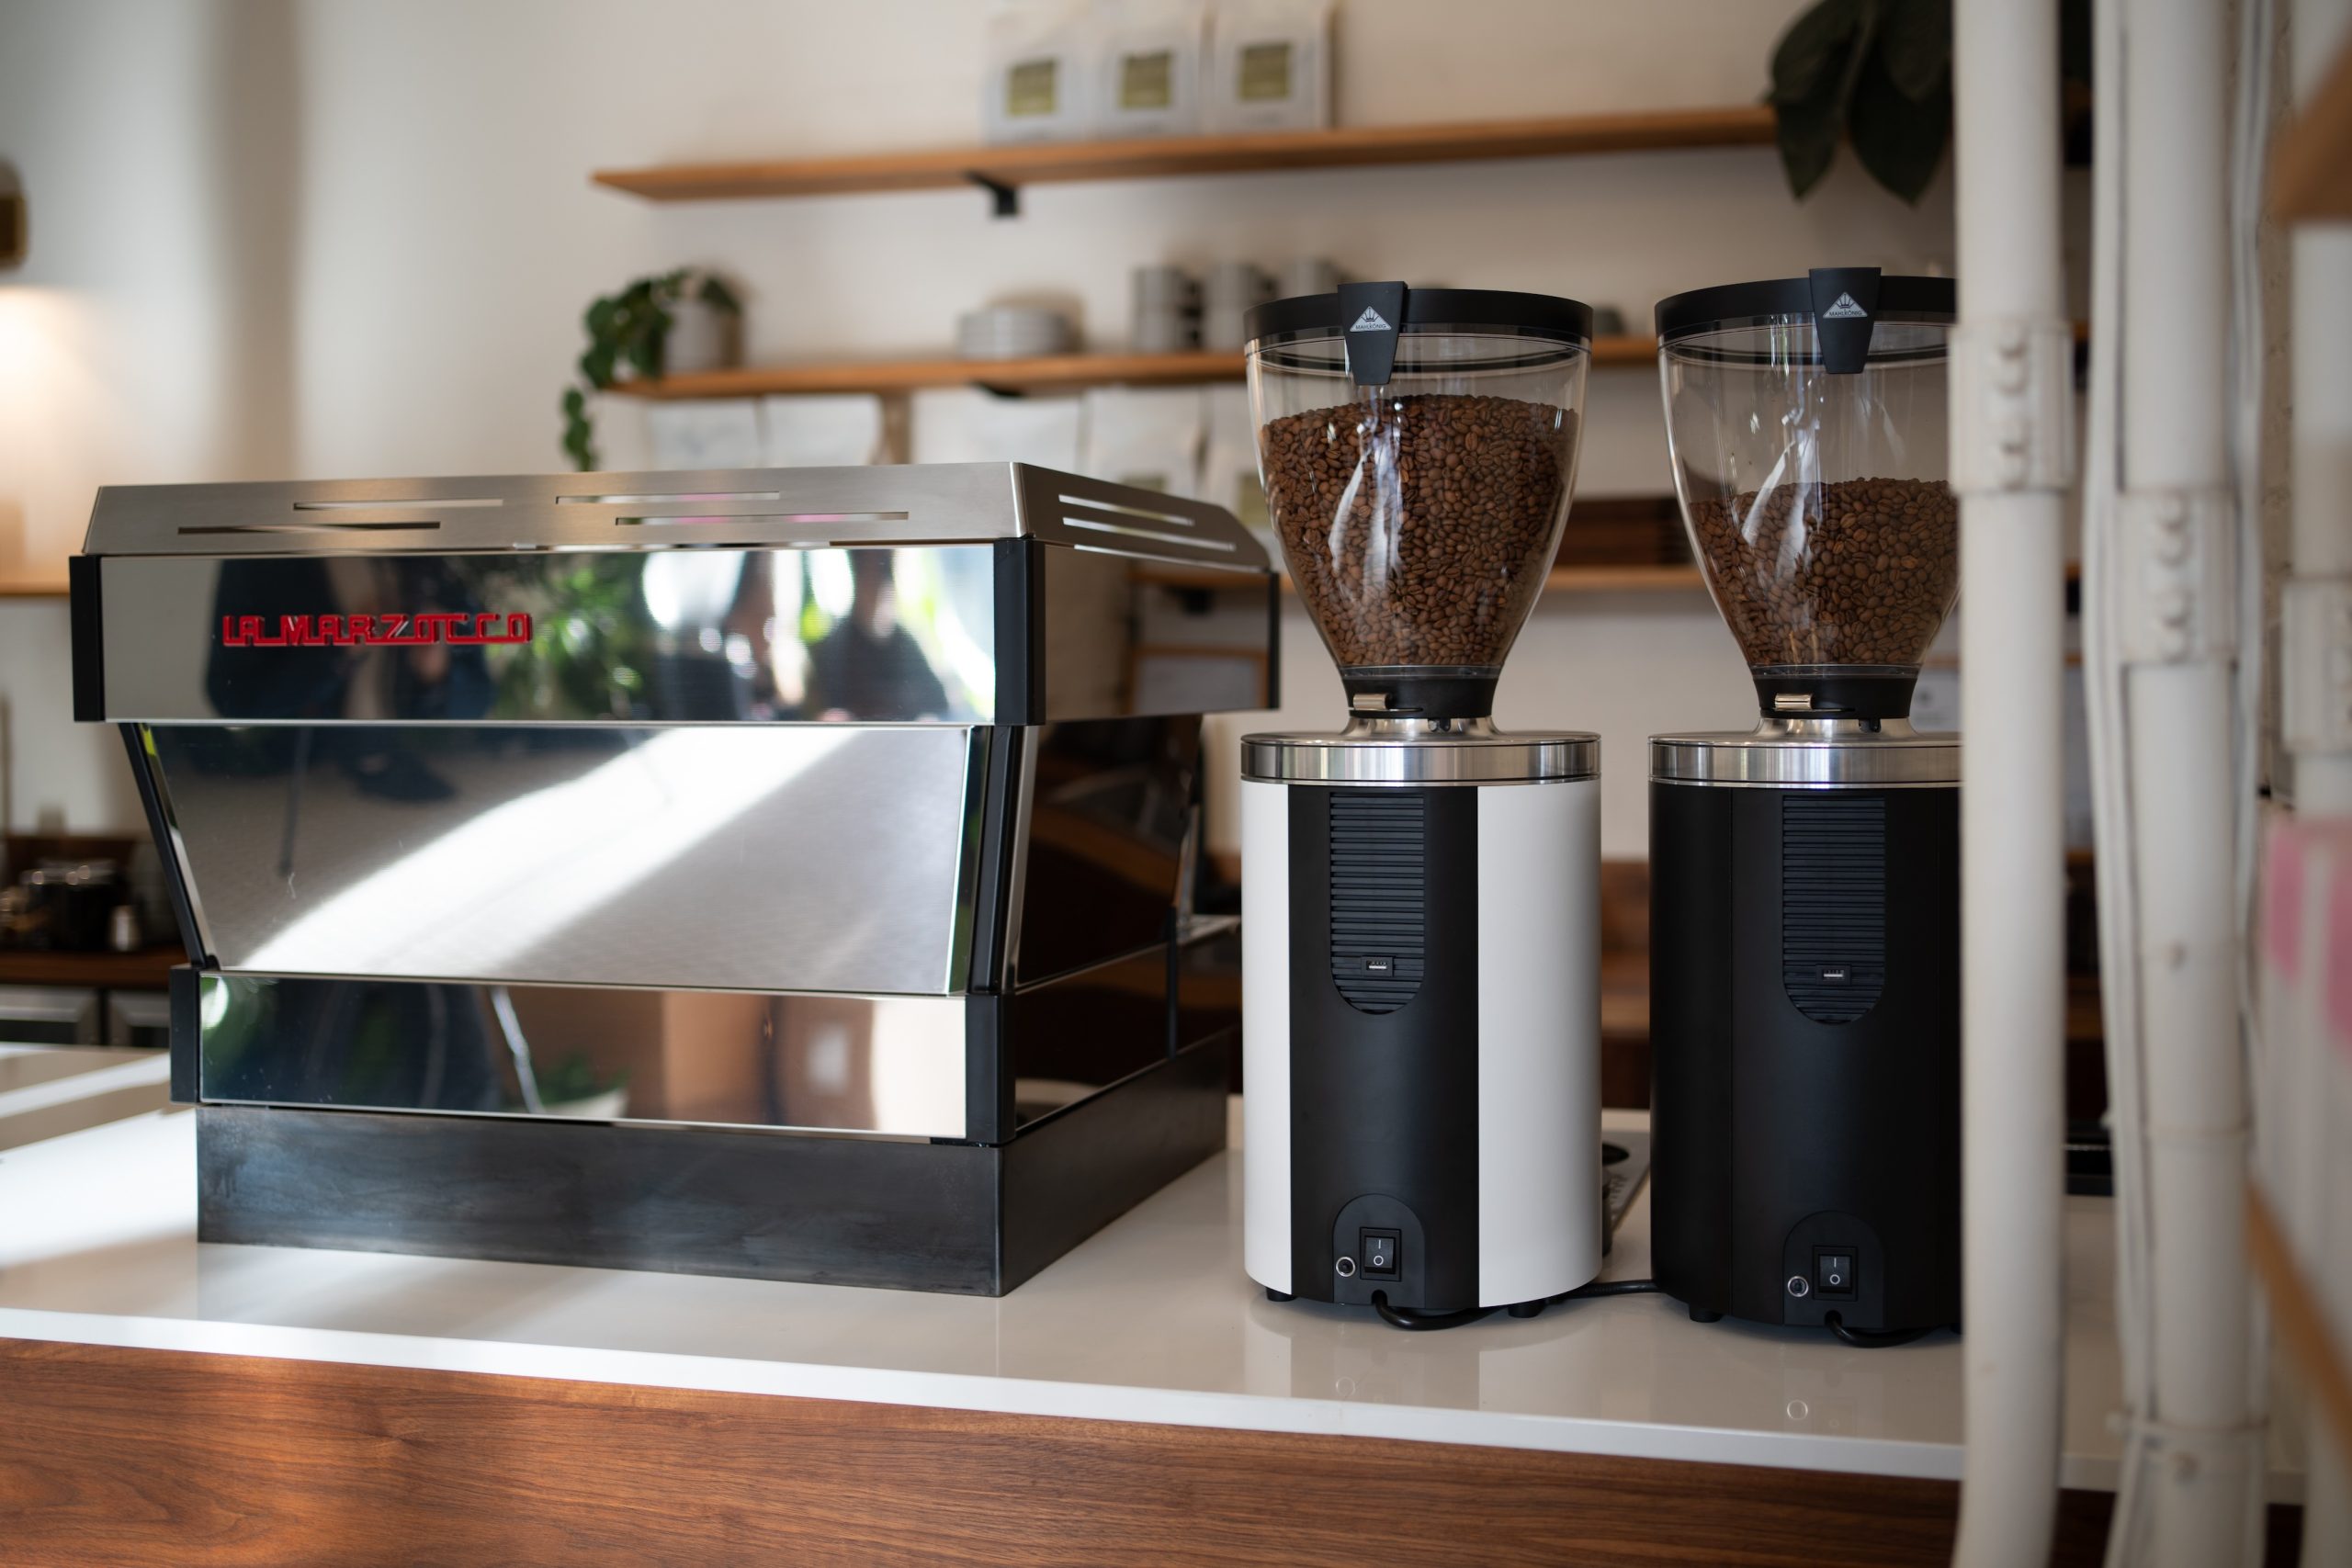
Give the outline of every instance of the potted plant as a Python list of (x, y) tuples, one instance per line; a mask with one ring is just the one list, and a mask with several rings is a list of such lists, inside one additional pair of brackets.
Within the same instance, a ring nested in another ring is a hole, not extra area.
[(715, 274), (684, 267), (663, 275), (636, 279), (616, 293), (594, 299), (582, 317), (589, 344), (577, 361), (579, 380), (563, 391), (560, 405), (564, 421), (562, 446), (578, 470), (597, 467), (589, 394), (615, 387), (625, 375), (648, 378), (720, 367), (734, 363), (740, 344), (741, 304), (733, 290)]

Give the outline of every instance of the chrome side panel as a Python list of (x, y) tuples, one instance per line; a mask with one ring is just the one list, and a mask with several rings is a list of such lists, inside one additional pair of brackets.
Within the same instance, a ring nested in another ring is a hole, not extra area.
[(994, 547), (985, 545), (880, 549), (705, 549), (108, 557), (99, 562), (107, 716), (145, 722), (352, 723), (986, 722), (997, 714), (999, 680)]
[(432, 980), (945, 995), (966, 985), (986, 729), (942, 727), (687, 726), (670, 728), (164, 726), (145, 729), (142, 745), (211, 958), (229, 971)]
[(712, 991), (445, 985), (207, 974), (199, 978), (198, 1084), (203, 1101), (698, 1124), (961, 1139), (967, 1128), (967, 1000), (954, 998), (763, 995)]
[(1180, 879), (1198, 821), (1192, 808), (1199, 781), (1201, 725), (1195, 717), (1047, 725), (1029, 730), (1016, 825), (1015, 886), (1007, 909), (1012, 930), (1005, 988), (1023, 987), (1162, 942), (1180, 896)]
[[(994, 545), (819, 548), (109, 556), (97, 560), (104, 717), (121, 722), (291, 724), (944, 723), (1029, 722), (1254, 709), (1273, 702), (1268, 649), (1148, 649), (1139, 642), (1136, 594), (1155, 569), (1131, 556), (1031, 539)], [(1147, 655), (1158, 678), (1141, 679)]]

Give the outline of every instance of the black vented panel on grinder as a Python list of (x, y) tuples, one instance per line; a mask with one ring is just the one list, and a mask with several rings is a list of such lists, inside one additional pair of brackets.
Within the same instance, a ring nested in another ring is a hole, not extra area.
[(1370, 788), (1329, 792), (1329, 828), (1331, 970), (1336, 987), (1353, 1007), (1367, 1013), (1395, 1012), (1414, 998), (1424, 974), (1425, 814), (1421, 792)]
[(1783, 796), (1781, 817), (1782, 966), (1785, 993), (1802, 1013), (1821, 1023), (1847, 1023), (1864, 1016), (1879, 998), (1885, 981), (1885, 813), (1883, 798), (1837, 792), (1792, 792)]

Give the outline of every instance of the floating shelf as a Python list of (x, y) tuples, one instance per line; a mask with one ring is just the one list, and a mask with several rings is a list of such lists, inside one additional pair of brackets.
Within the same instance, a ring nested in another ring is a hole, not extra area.
[[(1668, 564), (1555, 566), (1545, 577), (1545, 592), (1640, 592), (1703, 589), (1703, 581), (1696, 566)], [(1147, 566), (1136, 569), (1134, 581), (1149, 585), (1174, 589), (1213, 591), (1254, 588), (1254, 580), (1241, 573), (1216, 569)], [(1285, 595), (1295, 591), (1286, 574), (1280, 580)]]
[[(1152, 386), (1234, 382), (1243, 378), (1243, 358), (1238, 352), (1194, 351), (1179, 353), (1071, 355), (996, 361), (949, 357), (742, 367), (623, 382), (611, 389), (617, 393), (659, 400), (813, 393), (893, 393), (930, 388), (974, 386), (1006, 391), (1065, 390), (1115, 384)], [(1600, 367), (1652, 367), (1657, 344), (1649, 335), (1597, 337), (1593, 344), (1593, 364)]]
[(10, 576), (0, 573), (0, 600), (13, 599), (63, 598), (68, 595), (68, 582), (62, 574), (54, 577), (38, 576)]
[(2269, 201), (2275, 216), (2289, 221), (2352, 220), (2352, 44), (2346, 44), (2296, 121), (2274, 141), (2270, 162)]
[(595, 184), (656, 201), (776, 198), (977, 186), (1005, 194), (1035, 184), (1770, 144), (1775, 138), (1774, 116), (1767, 105), (1742, 105), (1718, 107), (1495, 121), (1338, 128), (1319, 130), (1010, 145), (808, 159), (673, 164), (595, 172)]

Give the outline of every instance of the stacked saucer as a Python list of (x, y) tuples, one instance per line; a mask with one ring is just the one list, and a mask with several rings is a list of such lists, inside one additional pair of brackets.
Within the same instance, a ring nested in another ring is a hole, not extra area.
[(1000, 360), (1035, 357), (1069, 352), (1074, 347), (1076, 335), (1070, 320), (1059, 311), (1042, 306), (998, 305), (969, 311), (958, 318), (956, 348), (965, 358)]

